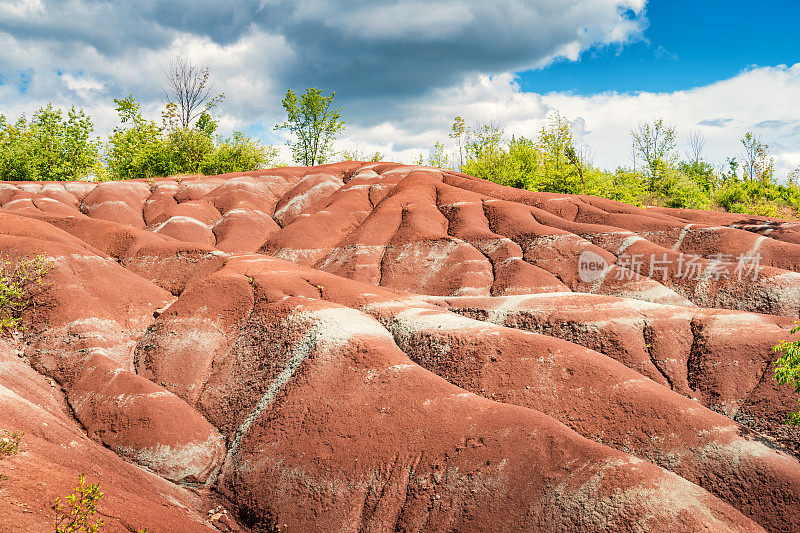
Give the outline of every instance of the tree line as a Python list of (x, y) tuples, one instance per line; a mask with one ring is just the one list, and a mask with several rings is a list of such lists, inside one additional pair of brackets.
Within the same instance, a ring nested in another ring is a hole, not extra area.
[[(169, 64), (162, 89), (165, 101), (159, 122), (146, 118), (133, 94), (113, 101), (120, 121), (105, 141), (93, 137), (94, 123), (83, 110), (72, 107), (65, 112), (49, 104), (36, 111), (29, 119), (24, 116), (11, 123), (0, 113), (0, 179), (13, 181), (151, 178), (182, 174), (215, 174), (250, 171), (277, 165), (277, 148), (265, 145), (239, 130), (227, 138), (216, 134), (220, 122), (214, 116), (215, 109), (224, 101), (224, 94), (215, 92), (210, 70), (177, 57)], [(282, 102), (287, 115), (286, 121), (276, 126), (277, 130), (288, 130), (294, 137), (290, 142), (295, 162), (306, 165), (325, 163), (333, 154), (332, 141), (345, 127), (340, 110), (332, 107), (334, 95), (325, 96), (318, 88), (311, 88), (299, 96), (290, 88)]]
[(504, 185), (531, 190), (599, 196), (641, 206), (660, 206), (680, 208), (715, 209), (748, 214), (796, 218), (800, 212), (799, 168), (790, 173), (783, 184), (778, 181), (768, 146), (750, 131), (741, 138), (742, 154), (728, 158), (724, 165), (713, 166), (704, 156), (705, 138), (697, 131), (688, 132), (688, 152), (680, 154), (677, 149), (677, 130), (662, 119), (641, 123), (630, 132), (632, 165), (621, 165), (611, 172), (594, 166), (594, 153), (591, 147), (577, 141), (570, 122), (557, 113), (552, 113), (536, 137), (506, 136), (503, 130), (491, 122), (481, 122), (468, 127), (462, 117), (455, 117), (449, 136), (456, 149), (449, 156), (439, 141), (429, 152), (428, 162), (433, 166), (447, 167)]
[[(469, 126), (461, 116), (455, 117), (448, 137), (455, 151), (448, 154), (444, 143), (437, 141), (425, 157), (422, 153), (413, 163), (453, 169), (505, 185), (532, 190), (600, 196), (637, 205), (655, 205), (684, 208), (717, 209), (750, 214), (795, 217), (800, 213), (799, 167), (782, 184), (777, 181), (768, 146), (750, 131), (742, 139), (742, 155), (729, 158), (724, 165), (713, 166), (704, 156), (705, 138), (697, 131), (688, 132), (689, 151), (682, 155), (677, 152), (677, 130), (662, 119), (640, 124), (630, 132), (632, 164), (609, 171), (595, 166), (593, 149), (577, 140), (570, 122), (555, 112), (535, 137), (509, 136), (496, 124), (484, 121)], [(133, 94), (113, 101), (120, 120), (105, 142), (91, 136), (95, 126), (83, 110), (72, 107), (66, 112), (48, 105), (12, 124), (0, 113), (0, 180), (146, 179), (179, 174), (215, 174), (250, 171), (279, 165), (277, 148), (263, 144), (238, 130), (227, 138), (216, 134), (219, 124), (214, 112), (224, 102), (225, 94), (215, 92), (210, 70), (177, 57), (169, 64), (162, 87), (164, 99), (160, 122), (145, 118)], [(299, 94), (290, 88), (281, 101), (287, 118), (274, 129), (290, 133), (289, 145), (294, 163), (310, 166), (336, 160), (379, 161), (385, 157), (379, 152), (365, 153), (358, 149), (335, 152), (332, 142), (346, 127), (341, 108), (333, 107), (335, 93), (325, 95), (316, 87)]]

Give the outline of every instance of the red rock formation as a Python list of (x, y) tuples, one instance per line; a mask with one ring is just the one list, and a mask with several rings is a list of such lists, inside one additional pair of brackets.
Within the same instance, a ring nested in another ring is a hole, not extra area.
[(771, 380), (772, 346), (785, 338), (800, 309), (800, 233), (792, 222), (722, 213), (636, 208), (604, 199), (513, 190), (450, 171), (390, 164), (343, 163), (312, 168), (286, 168), (205, 178), (115, 183), (0, 183), (0, 252), (11, 258), (40, 254), (53, 264), (19, 337), (5, 341), (0, 352), (0, 429), (26, 429), (21, 453), (0, 463), (12, 479), (0, 482), (0, 529), (42, 530), (54, 496), (68, 494), (79, 471), (101, 481), (106, 495), (100, 507), (113, 531), (150, 526), (150, 531), (248, 530), (327, 531), (337, 530), (750, 531), (790, 531), (800, 508), (799, 435), (781, 422), (796, 403), (791, 390)]

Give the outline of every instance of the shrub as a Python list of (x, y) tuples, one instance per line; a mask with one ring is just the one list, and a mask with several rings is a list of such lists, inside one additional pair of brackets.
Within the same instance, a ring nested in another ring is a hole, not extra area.
[(51, 509), (55, 512), (54, 527), (55, 533), (76, 533), (80, 532), (93, 533), (98, 532), (105, 522), (101, 519), (94, 520), (94, 517), (97, 513), (97, 505), (103, 494), (100, 489), (100, 483), (86, 485), (86, 478), (84, 474), (80, 474), (78, 478), (78, 485), (71, 494), (65, 498), (65, 502), (57, 497)]
[(52, 264), (38, 256), (31, 258), (12, 258), (0, 256), (0, 334), (6, 334), (22, 329), (22, 313), (34, 305), (34, 296), (45, 287), (43, 277), (49, 269)]
[(378, 151), (371, 153), (366, 152), (357, 147), (351, 150), (343, 150), (338, 156), (341, 161), (353, 161), (376, 162), (384, 161), (385, 156), (382, 152)]
[(109, 138), (106, 161), (109, 175), (115, 179), (145, 179), (180, 174), (216, 174), (257, 170), (273, 162), (278, 152), (274, 147), (267, 147), (248, 137), (242, 132), (236, 132), (229, 138), (218, 137), (216, 141), (212, 135), (217, 125), (206, 111), (201, 114), (195, 126), (187, 128), (177, 127), (170, 118), (165, 118), (163, 127), (142, 117), (139, 105), (131, 94), (127, 98), (115, 101), (122, 125), (116, 128)]
[[(781, 357), (775, 362), (774, 376), (779, 384), (785, 384), (793, 386), (796, 393), (800, 393), (800, 340), (791, 340), (782, 342), (772, 348), (774, 352), (782, 352)], [(792, 412), (787, 419), (787, 424), (800, 426), (800, 412)], [(792, 335), (797, 334), (800, 330), (800, 325), (798, 325), (791, 330)]]
[(707, 209), (710, 204), (710, 198), (701, 184), (690, 176), (678, 170), (671, 169), (663, 173), (661, 180), (656, 182), (657, 192), (666, 198), (665, 206), (674, 208)]
[[(55, 512), (54, 525), (55, 533), (98, 533), (105, 523), (101, 518), (95, 519), (95, 515), (99, 514), (97, 510), (98, 502), (103, 498), (104, 494), (101, 490), (100, 483), (86, 484), (85, 474), (79, 474), (78, 479), (78, 484), (74, 491), (63, 500), (58, 496), (50, 508)], [(149, 533), (149, 526), (139, 530), (134, 533)]]
[(264, 168), (274, 163), (277, 156), (277, 149), (273, 147), (267, 147), (245, 136), (244, 132), (234, 132), (232, 137), (225, 139), (221, 139), (216, 149), (208, 153), (200, 164), (199, 171), (207, 175), (234, 172), (246, 172)]
[(13, 124), (8, 123), (4, 116), (0, 114), (0, 180), (77, 180), (86, 178), (100, 167), (99, 152), (101, 142), (90, 138), (94, 128), (92, 121), (81, 109), (71, 108), (64, 117), (63, 111), (49, 104), (34, 113), (31, 121), (21, 118)]

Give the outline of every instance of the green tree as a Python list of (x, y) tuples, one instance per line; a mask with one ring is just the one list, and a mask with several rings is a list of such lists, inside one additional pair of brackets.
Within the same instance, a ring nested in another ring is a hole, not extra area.
[(751, 132), (747, 132), (741, 140), (744, 149), (743, 168), (744, 178), (748, 180), (767, 182), (771, 181), (774, 173), (774, 165), (772, 159), (768, 157), (769, 151), (769, 146), (761, 142), (760, 138)]
[(583, 149), (576, 149), (570, 122), (564, 118), (558, 113), (554, 113), (549, 117), (548, 122), (540, 131), (537, 146), (540, 156), (541, 166), (537, 181), (538, 189), (554, 192), (573, 193), (585, 191), (586, 187), (584, 173), (587, 165), (588, 149), (585, 154)]
[(554, 113), (548, 120), (548, 124), (541, 129), (539, 135), (539, 142), (540, 148), (545, 156), (545, 172), (556, 177), (562, 177), (565, 173), (569, 160), (567, 153), (568, 149), (574, 148), (574, 142), (570, 123), (558, 113)]
[(438, 168), (447, 168), (448, 164), (448, 158), (444, 151), (444, 145), (437, 140), (434, 147), (431, 151), (429, 157), (429, 162), (430, 166)]
[(328, 96), (323, 96), (319, 88), (311, 88), (299, 97), (292, 89), (288, 90), (282, 102), (284, 108), (287, 114), (287, 120), (275, 126), (275, 130), (287, 130), (294, 136), (294, 140), (286, 141), (292, 149), (294, 161), (306, 166), (312, 166), (326, 162), (332, 153), (332, 143), (336, 135), (342, 132), (347, 125), (341, 118), (341, 108), (335, 110), (331, 108), (335, 92)]
[(142, 116), (139, 103), (130, 95), (123, 99), (115, 100), (121, 123), (109, 137), (106, 159), (109, 173), (114, 179), (149, 178), (185, 173), (196, 173), (211, 174), (252, 171), (264, 167), (275, 160), (278, 151), (274, 148), (266, 147), (241, 132), (234, 132), (230, 138), (214, 138), (213, 134), (218, 125), (206, 110), (200, 114), (194, 127), (184, 128), (175, 125), (174, 116), (169, 102), (162, 113), (162, 127)]
[(4, 116), (0, 114), (0, 180), (77, 180), (85, 178), (97, 170), (100, 164), (99, 155), (100, 141), (91, 138), (94, 128), (91, 120), (82, 109), (70, 108), (65, 117), (62, 111), (49, 104), (35, 112), (29, 122), (23, 117), (13, 124), (8, 123)]
[(142, 116), (140, 105), (131, 94), (122, 99), (114, 99), (121, 124), (110, 135), (107, 147), (106, 161), (109, 174), (114, 179), (149, 178), (174, 174), (178, 172), (178, 168), (169, 150), (169, 146), (164, 137), (165, 128)]
[(460, 171), (462, 166), (464, 165), (464, 147), (467, 141), (469, 131), (464, 120), (461, 116), (456, 116), (453, 123), (449, 137), (455, 140), (458, 150), (458, 170)]
[(582, 192), (586, 193), (587, 186), (585, 176), (585, 171), (591, 160), (592, 156), (592, 152), (591, 148), (585, 145), (577, 149), (574, 145), (570, 145), (565, 148), (564, 152), (567, 162), (572, 165), (577, 172), (582, 186)]
[(646, 165), (649, 190), (655, 191), (658, 185), (659, 180), (663, 179), (668, 170), (672, 167), (675, 161), (676, 132), (674, 127), (665, 124), (663, 119), (659, 118), (651, 124), (647, 123), (640, 123), (637, 128), (631, 132), (635, 153), (643, 159)]

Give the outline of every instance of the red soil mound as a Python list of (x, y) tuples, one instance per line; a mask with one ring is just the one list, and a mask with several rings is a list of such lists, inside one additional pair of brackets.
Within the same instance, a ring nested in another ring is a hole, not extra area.
[(0, 252), (10, 258), (38, 255), (52, 263), (33, 307), (23, 317), (24, 331), (0, 345), (0, 430), (26, 430), (20, 453), (0, 462), (0, 530), (40, 531), (48, 526), (53, 497), (70, 493), (79, 471), (102, 483), (106, 496), (99, 507), (114, 532), (150, 526), (150, 531), (522, 530), (563, 531), (791, 531), (800, 510), (800, 438), (783, 420), (796, 404), (792, 390), (773, 384), (771, 346), (784, 339), (800, 311), (800, 235), (796, 223), (728, 214), (637, 208), (598, 198), (513, 190), (454, 172), (393, 164), (346, 163), (310, 168), (286, 168), (202, 178), (116, 183), (0, 183)]

